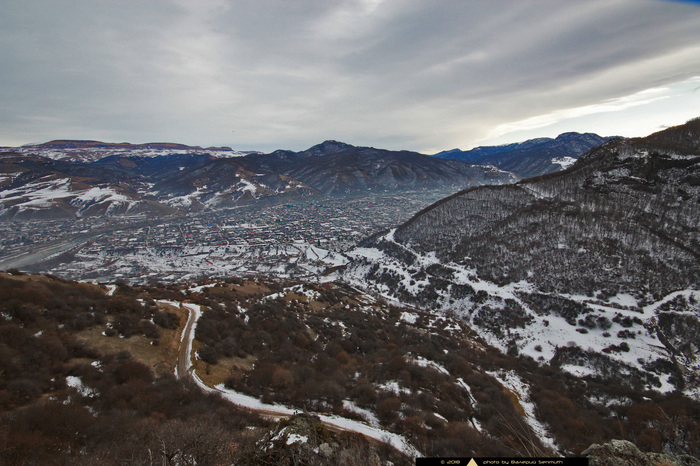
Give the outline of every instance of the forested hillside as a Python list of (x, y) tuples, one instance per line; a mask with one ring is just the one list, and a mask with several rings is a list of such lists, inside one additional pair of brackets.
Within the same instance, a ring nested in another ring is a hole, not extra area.
[[(631, 293), (642, 300), (661, 297), (673, 290), (700, 283), (700, 150), (700, 120), (645, 139), (612, 141), (584, 156), (580, 162), (565, 172), (524, 181), (513, 186), (477, 188), (460, 193), (431, 206), (397, 229), (395, 238), (400, 243), (412, 246), (418, 251), (434, 251), (442, 261), (467, 261), (483, 279), (505, 284), (527, 279), (544, 291), (562, 291), (585, 294), (599, 290), (611, 295), (621, 292)], [(696, 135), (675, 146), (657, 143), (687, 133)]]

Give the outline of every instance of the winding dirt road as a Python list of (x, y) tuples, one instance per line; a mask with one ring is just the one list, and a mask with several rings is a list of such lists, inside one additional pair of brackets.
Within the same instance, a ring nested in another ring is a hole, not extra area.
[(180, 346), (178, 352), (178, 356), (176, 364), (175, 373), (176, 378), (181, 379), (191, 378), (190, 368), (192, 367), (191, 360), (192, 340), (193, 342), (195, 324), (199, 316), (195, 310), (187, 306), (181, 305), (188, 310), (188, 319), (182, 333)]
[[(191, 361), (192, 345), (197, 321), (201, 315), (202, 311), (199, 305), (187, 303), (176, 303), (188, 311), (188, 319), (183, 330), (175, 370), (175, 376), (179, 379), (188, 379), (194, 382), (199, 388), (208, 393), (217, 393), (230, 402), (244, 408), (255, 412), (265, 417), (277, 419), (289, 417), (300, 411), (283, 406), (264, 404), (255, 398), (232, 391), (217, 387), (209, 387), (196, 375)], [(371, 440), (386, 443), (408, 455), (415, 458), (422, 455), (403, 436), (376, 428), (355, 420), (322, 414), (314, 413), (321, 418), (322, 422), (333, 430), (355, 432), (363, 435)], [(166, 303), (170, 305), (176, 305), (172, 302)]]

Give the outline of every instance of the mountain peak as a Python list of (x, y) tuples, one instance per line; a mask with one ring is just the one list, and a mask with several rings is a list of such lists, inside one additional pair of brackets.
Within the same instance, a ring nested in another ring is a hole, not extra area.
[(301, 153), (307, 156), (319, 156), (331, 154), (340, 152), (356, 148), (353, 146), (339, 141), (333, 140), (327, 140), (312, 147)]

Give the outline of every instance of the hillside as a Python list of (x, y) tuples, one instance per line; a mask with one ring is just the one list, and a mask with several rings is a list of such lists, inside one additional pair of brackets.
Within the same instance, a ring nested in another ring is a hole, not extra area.
[(556, 366), (574, 374), (644, 389), (699, 397), (700, 354), (694, 337), (700, 329), (700, 189), (700, 121), (696, 120), (645, 138), (609, 141), (563, 172), (522, 181), (516, 185), (468, 189), (430, 206), (393, 231), (370, 238), (350, 255), (354, 257), (345, 274), (346, 281), (401, 301), (453, 313), (502, 350)]

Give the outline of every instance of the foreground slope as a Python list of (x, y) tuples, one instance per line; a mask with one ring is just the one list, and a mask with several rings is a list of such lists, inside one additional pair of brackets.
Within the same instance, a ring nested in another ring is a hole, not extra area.
[[(700, 404), (677, 394), (643, 393), (621, 385), (605, 384), (498, 352), (463, 324), (436, 313), (394, 306), (343, 285), (302, 283), (295, 281), (235, 279), (153, 286), (95, 285), (16, 273), (0, 275), (0, 436), (0, 460), (5, 464), (47, 463), (52, 461), (93, 463), (105, 455), (119, 462), (146, 464), (252, 464), (302, 453), (310, 465), (336, 455), (371, 459), (374, 455), (364, 440), (349, 432), (365, 435), (383, 460), (399, 464), (413, 464), (404, 454), (434, 456), (518, 456), (578, 454), (591, 445), (615, 438), (630, 439), (644, 450), (700, 453)], [(266, 424), (250, 412), (284, 418), (302, 410), (312, 412), (300, 425), (294, 417), (268, 433), (255, 427)], [(199, 395), (193, 383), (180, 384), (176, 379), (191, 379), (210, 396)], [(338, 429), (349, 434), (340, 439)]]
[(349, 282), (376, 290), (396, 299), (457, 313), (499, 347), (564, 367), (571, 372), (605, 378), (624, 377), (624, 383), (664, 391), (678, 390), (698, 397), (698, 348), (695, 335), (700, 331), (700, 152), (700, 123), (699, 119), (645, 138), (611, 141), (581, 157), (576, 165), (562, 172), (520, 182), (515, 185), (469, 189), (436, 203), (390, 233), (376, 236), (357, 249), (345, 276)]

